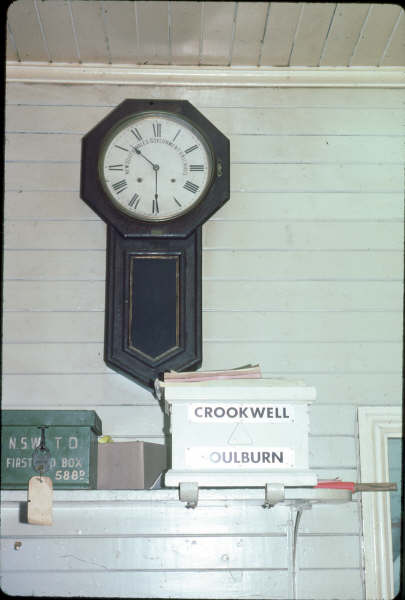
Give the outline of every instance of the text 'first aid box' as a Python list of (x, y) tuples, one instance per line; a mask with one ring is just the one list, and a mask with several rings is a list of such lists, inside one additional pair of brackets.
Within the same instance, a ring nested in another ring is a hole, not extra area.
[(279, 483), (292, 486), (317, 485), (317, 476), (309, 470), (308, 459), (309, 406), (316, 396), (316, 389), (301, 383), (270, 379), (229, 380), (182, 383), (169, 382), (162, 384), (166, 411), (170, 418), (170, 429), (172, 437), (172, 455), (171, 468), (165, 476), (165, 486), (178, 486), (180, 482), (195, 481), (201, 486), (262, 486), (268, 483)]

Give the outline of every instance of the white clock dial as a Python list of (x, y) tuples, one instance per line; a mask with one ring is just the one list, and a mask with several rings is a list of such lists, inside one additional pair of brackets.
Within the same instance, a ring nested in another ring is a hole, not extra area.
[(159, 112), (147, 112), (127, 119), (111, 132), (105, 141), (99, 164), (99, 170), (102, 183), (109, 196), (119, 209), (135, 218), (148, 221), (156, 221), (173, 219), (188, 211), (198, 203), (204, 196), (212, 177), (213, 167), (212, 153), (202, 134), (189, 121), (171, 113)]

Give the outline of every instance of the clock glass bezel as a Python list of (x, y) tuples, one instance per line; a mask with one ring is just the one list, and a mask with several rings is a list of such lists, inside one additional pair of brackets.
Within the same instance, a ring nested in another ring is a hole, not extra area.
[[(209, 140), (199, 126), (185, 115), (163, 110), (144, 110), (127, 116), (116, 123), (105, 135), (102, 140), (98, 163), (98, 173), (100, 182), (104, 191), (111, 202), (119, 211), (135, 220), (152, 223), (156, 222), (173, 221), (182, 216), (190, 212), (202, 202), (213, 182), (215, 170), (215, 157), (213, 148)], [(133, 210), (127, 208), (122, 204), (118, 202), (111, 192), (105, 180), (104, 170), (106, 153), (115, 139), (122, 131), (131, 127), (135, 127), (135, 123), (146, 118), (150, 119), (157, 118), (161, 118), (170, 120), (178, 123), (189, 131), (198, 139), (202, 146), (206, 157), (208, 169), (208, 174), (205, 182), (198, 195), (192, 203), (187, 205), (183, 210), (176, 210), (175, 213), (166, 216), (152, 215), (141, 215)]]

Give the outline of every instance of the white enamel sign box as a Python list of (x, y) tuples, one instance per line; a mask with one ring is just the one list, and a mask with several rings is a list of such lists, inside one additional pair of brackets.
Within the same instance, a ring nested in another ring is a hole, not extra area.
[(213, 486), (218, 487), (245, 486), (260, 487), (266, 484), (279, 483), (288, 486), (311, 486), (317, 483), (317, 476), (309, 470), (308, 457), (309, 404), (315, 399), (316, 393), (314, 388), (301, 383), (264, 379), (241, 379), (197, 383), (167, 383), (162, 385), (165, 402), (165, 409), (170, 418), (170, 428), (172, 436), (172, 459), (171, 468), (165, 476), (165, 486), (177, 486), (182, 482), (197, 482), (199, 486)]

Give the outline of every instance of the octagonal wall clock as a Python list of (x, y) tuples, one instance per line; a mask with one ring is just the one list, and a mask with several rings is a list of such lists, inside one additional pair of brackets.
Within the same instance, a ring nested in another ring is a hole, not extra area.
[(104, 358), (108, 366), (144, 385), (153, 388), (155, 379), (168, 370), (194, 370), (202, 364), (201, 308), (201, 225), (229, 199), (229, 140), (207, 119), (187, 101), (126, 99), (82, 139), (81, 197), (107, 224), (106, 307)]

